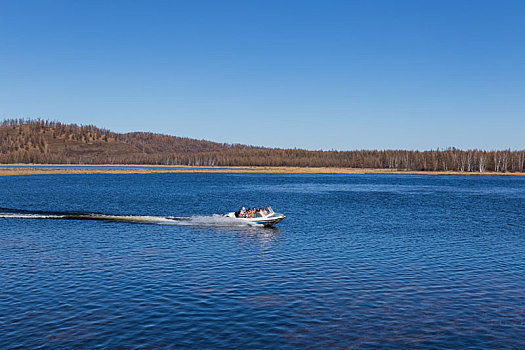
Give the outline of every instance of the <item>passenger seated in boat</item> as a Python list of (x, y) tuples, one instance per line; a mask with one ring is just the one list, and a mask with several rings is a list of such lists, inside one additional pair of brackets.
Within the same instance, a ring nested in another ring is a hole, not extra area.
[(235, 212), (235, 217), (240, 218), (248, 218), (263, 217), (268, 215), (271, 211), (268, 208), (270, 207), (260, 208), (250, 208), (246, 210), (244, 207), (239, 211)]
[(239, 218), (239, 217), (241, 218), (246, 216), (246, 211), (245, 207), (242, 207), (242, 209), (236, 212), (235, 213), (235, 217)]

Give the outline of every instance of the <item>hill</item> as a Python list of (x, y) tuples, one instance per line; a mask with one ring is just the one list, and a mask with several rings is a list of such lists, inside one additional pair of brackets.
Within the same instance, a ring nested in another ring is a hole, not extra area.
[[(231, 150), (254, 149), (258, 148), (241, 145), (230, 145), (201, 140), (143, 132), (137, 132), (122, 134), (117, 133), (91, 125), (64, 124), (59, 122), (36, 120), (3, 120), (0, 126), (0, 163), (42, 163), (65, 164), (179, 164), (191, 162), (193, 166), (198, 164), (198, 159), (189, 159), (198, 154), (202, 155), (225, 152)], [(205, 165), (214, 165), (212, 161), (208, 161)]]
[(204, 166), (278, 166), (363, 168), (394, 169), (419, 171), (502, 172), (523, 172), (525, 167), (525, 151), (494, 151), (449, 149), (428, 151), (384, 150), (330, 151), (313, 151), (298, 149), (281, 149), (258, 147), (236, 144), (228, 144), (145, 132), (117, 133), (91, 125), (81, 125), (39, 120), (9, 119), (0, 123), (0, 163), (75, 164), (150, 164)]

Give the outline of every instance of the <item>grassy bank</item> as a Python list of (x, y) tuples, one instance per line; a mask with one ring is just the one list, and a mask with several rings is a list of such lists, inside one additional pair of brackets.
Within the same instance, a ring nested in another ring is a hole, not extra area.
[[(162, 173), (271, 173), (294, 174), (401, 174), (424, 175), (489, 175), (512, 176), (525, 176), (525, 173), (468, 172), (446, 171), (410, 171), (390, 169), (368, 169), (325, 167), (219, 167), (193, 167), (173, 166), (171, 170), (169, 166), (129, 165), (135, 167), (131, 169), (121, 169), (122, 165), (110, 165), (106, 164), (96, 165), (80, 165), (87, 168), (77, 169), (78, 165), (59, 165), (63, 168), (33, 168), (27, 164), (4, 164), (8, 166), (26, 166), (23, 168), (0, 168), (0, 175), (30, 175), (53, 174), (139, 174)], [(104, 169), (97, 168), (97, 166), (101, 166), (108, 167)], [(51, 164), (45, 164), (44, 166), (58, 166)], [(37, 164), (36, 166), (43, 166), (44, 164)]]

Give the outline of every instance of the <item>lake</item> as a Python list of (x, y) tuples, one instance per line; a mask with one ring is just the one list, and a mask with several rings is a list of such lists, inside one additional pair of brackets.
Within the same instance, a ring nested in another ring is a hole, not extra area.
[[(344, 175), (178, 173), (137, 175), (37, 175), (0, 177), (0, 348), (156, 348), (228, 348), (273, 349), (319, 348), (518, 349), (525, 343), (525, 177), (488, 176)], [(269, 205), (288, 217), (273, 229), (233, 224), (214, 214), (237, 210), (242, 206), (259, 207)], [(165, 218), (173, 216), (187, 218), (181, 222)], [(88, 219), (111, 216), (106, 220)]]

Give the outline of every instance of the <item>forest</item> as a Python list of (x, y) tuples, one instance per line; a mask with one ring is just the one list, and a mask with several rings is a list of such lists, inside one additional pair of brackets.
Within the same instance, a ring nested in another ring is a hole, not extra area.
[(450, 171), (483, 173), (488, 172), (523, 172), (525, 167), (525, 150), (462, 150), (454, 148), (421, 151), (413, 150), (391, 150), (315, 151), (299, 149), (287, 149), (259, 147), (237, 144), (228, 144), (146, 132), (118, 133), (91, 125), (64, 124), (56, 121), (25, 119), (7, 119), (0, 122), (0, 163), (5, 164), (23, 163), (32, 164), (138, 164), (161, 165), (214, 166), (271, 166), (365, 168), (419, 171)]

